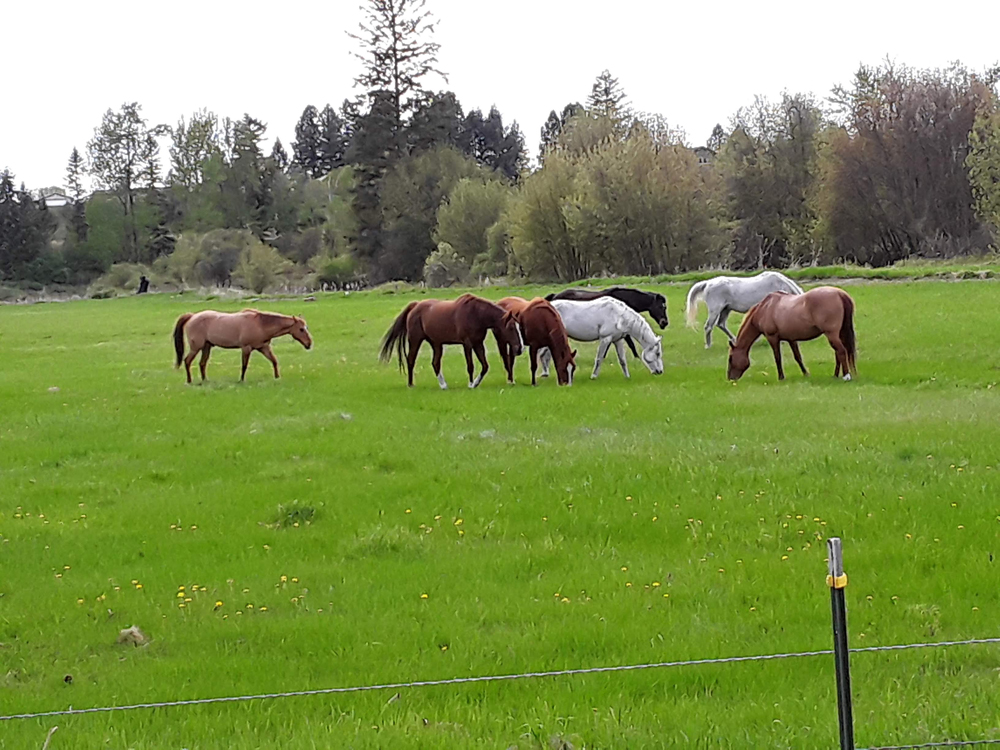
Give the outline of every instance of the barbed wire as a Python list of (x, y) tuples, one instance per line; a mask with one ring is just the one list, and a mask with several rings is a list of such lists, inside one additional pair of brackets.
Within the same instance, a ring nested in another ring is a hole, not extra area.
[(952, 747), (963, 747), (979, 745), (987, 745), (1000, 744), (1000, 739), (979, 739), (981, 740), (958, 741), (944, 741), (905, 745), (880, 745), (858, 750), (917, 750), (923, 748)]
[[(240, 702), (307, 696), (368, 692), (372, 691), (478, 683), (643, 670), (660, 668), (739, 663), (834, 655), (833, 648), (811, 651), (673, 661), (585, 668), (452, 678), (304, 690), (142, 703), (117, 706), (105, 706), (4, 715), (0, 716), (0, 721), (6, 721), (144, 709)], [(992, 638), (854, 648), (852, 652), (869, 652), (892, 651), (965, 645), (1000, 643), (999, 638)], [(902, 747), (926, 747), (918, 745)]]

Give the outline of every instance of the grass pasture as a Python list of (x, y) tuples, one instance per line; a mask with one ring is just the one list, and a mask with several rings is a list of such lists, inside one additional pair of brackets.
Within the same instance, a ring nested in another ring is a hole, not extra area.
[[(410, 295), (368, 293), (255, 303), (259, 307), (306, 315), (317, 346), (308, 353), (287, 337), (274, 344), (284, 377), (274, 382), (267, 361), (255, 354), (242, 386), (237, 352), (213, 351), (208, 385), (188, 387), (172, 366), (171, 328), (178, 313), (199, 308), (238, 309), (242, 304), (182, 295), (0, 307), (0, 714), (380, 683), (830, 648), (825, 538), (844, 538), (851, 644), (861, 646), (996, 636), (1000, 619), (1000, 314), (995, 281), (855, 283), (860, 376), (853, 384), (833, 380), (833, 354), (824, 340), (802, 345), (812, 378), (802, 378), (786, 348), (786, 381), (779, 384), (767, 344), (755, 346), (752, 367), (736, 386), (726, 382), (724, 336), (707, 352), (700, 333), (683, 328), (684, 285), (667, 286), (672, 325), (664, 334), (665, 374), (655, 379), (634, 359), (631, 382), (623, 379), (611, 354), (598, 381), (589, 381), (595, 346), (581, 344), (576, 386), (529, 385), (526, 356), (518, 360), (518, 386), (508, 387), (491, 338), (491, 371), (478, 391), (465, 389), (464, 357), (456, 347), (445, 354), (449, 392), (439, 391), (424, 349), (412, 391), (396, 368), (377, 362), (378, 341)], [(11, 721), (0, 724), (0, 748), (40, 748), (49, 727), (59, 724), (49, 748), (536, 748), (565, 747), (830, 748), (837, 739), (832, 656), (467, 685), (386, 691)], [(858, 746), (998, 736), (1000, 646), (854, 655), (852, 661)], [(153, 638), (147, 647), (117, 646), (116, 634), (135, 623)]]

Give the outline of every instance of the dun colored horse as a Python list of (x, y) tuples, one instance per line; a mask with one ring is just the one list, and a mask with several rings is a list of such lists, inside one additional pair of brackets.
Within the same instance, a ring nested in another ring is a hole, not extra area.
[[(176, 368), (184, 362), (188, 383), (192, 382), (191, 365), (197, 354), (201, 352), (200, 369), (202, 381), (206, 380), (206, 368), (212, 347), (229, 348), (238, 348), (242, 350), (242, 368), (240, 381), (244, 380), (250, 356), (253, 351), (258, 351), (273, 364), (275, 378), (279, 377), (278, 363), (269, 345), (273, 338), (289, 334), (307, 350), (312, 347), (312, 339), (304, 320), (300, 317), (260, 311), (253, 309), (246, 309), (237, 313), (225, 313), (208, 310), (196, 313), (185, 313), (178, 318), (173, 333), (176, 355)], [(186, 333), (191, 352), (184, 358), (184, 333)]]
[(802, 360), (797, 341), (811, 340), (825, 334), (836, 355), (835, 378), (843, 372), (843, 380), (849, 381), (855, 371), (856, 341), (853, 320), (855, 305), (851, 297), (839, 288), (825, 286), (812, 289), (800, 295), (793, 295), (783, 292), (773, 292), (752, 308), (744, 319), (734, 343), (730, 342), (728, 376), (729, 380), (738, 380), (750, 365), (749, 352), (752, 345), (761, 335), (765, 336), (772, 347), (779, 378), (784, 379), (780, 347), (781, 341), (788, 341), (794, 356), (804, 375), (809, 374)]
[[(577, 288), (571, 288), (558, 293), (549, 294), (544, 298), (549, 301), (560, 300), (589, 301), (607, 296), (620, 300), (638, 313), (647, 312), (654, 321), (664, 330), (669, 324), (666, 299), (663, 294), (646, 292), (638, 289), (617, 286), (605, 289), (593, 290)], [(623, 339), (635, 357), (640, 356), (630, 335), (626, 335)]]
[[(509, 382), (513, 383), (513, 358), (523, 351), (523, 341), (519, 327), (512, 313), (489, 301), (470, 294), (464, 294), (454, 301), (426, 300), (411, 302), (401, 312), (384, 337), (380, 357), (381, 361), (388, 361), (396, 348), (401, 371), (405, 355), (408, 373), (408, 386), (413, 387), (413, 372), (419, 348), (426, 339), (433, 349), (432, 364), (441, 389), (447, 389), (447, 384), (441, 372), (441, 362), (444, 344), (461, 344), (464, 348), (469, 378), (469, 388), (475, 388), (480, 384), (489, 368), (485, 352), (484, 343), (487, 332), (492, 330), (507, 372)], [(478, 377), (474, 379), (473, 351), (483, 367)]]
[(575, 368), (575, 350), (571, 351), (565, 327), (559, 314), (547, 300), (535, 297), (531, 302), (519, 297), (506, 297), (497, 302), (500, 306), (514, 314), (523, 332), (524, 342), (529, 348), (532, 384), (536, 386), (536, 375), (538, 364), (538, 353), (547, 347), (553, 355), (559, 385), (572, 385)]

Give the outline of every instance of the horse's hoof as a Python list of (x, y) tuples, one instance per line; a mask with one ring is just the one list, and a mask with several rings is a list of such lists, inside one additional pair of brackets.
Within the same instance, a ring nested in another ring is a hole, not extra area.
[(843, 380), (846, 382), (850, 382), (852, 379), (852, 377), (850, 373), (847, 374), (843, 376)]

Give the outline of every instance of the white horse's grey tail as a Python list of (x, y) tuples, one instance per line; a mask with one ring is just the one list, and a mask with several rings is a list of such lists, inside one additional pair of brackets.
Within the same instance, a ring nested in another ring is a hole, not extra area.
[(705, 289), (708, 283), (707, 279), (706, 281), (698, 282), (691, 287), (687, 296), (686, 309), (686, 320), (688, 327), (695, 328), (696, 324), (697, 304), (699, 300), (704, 299)]

